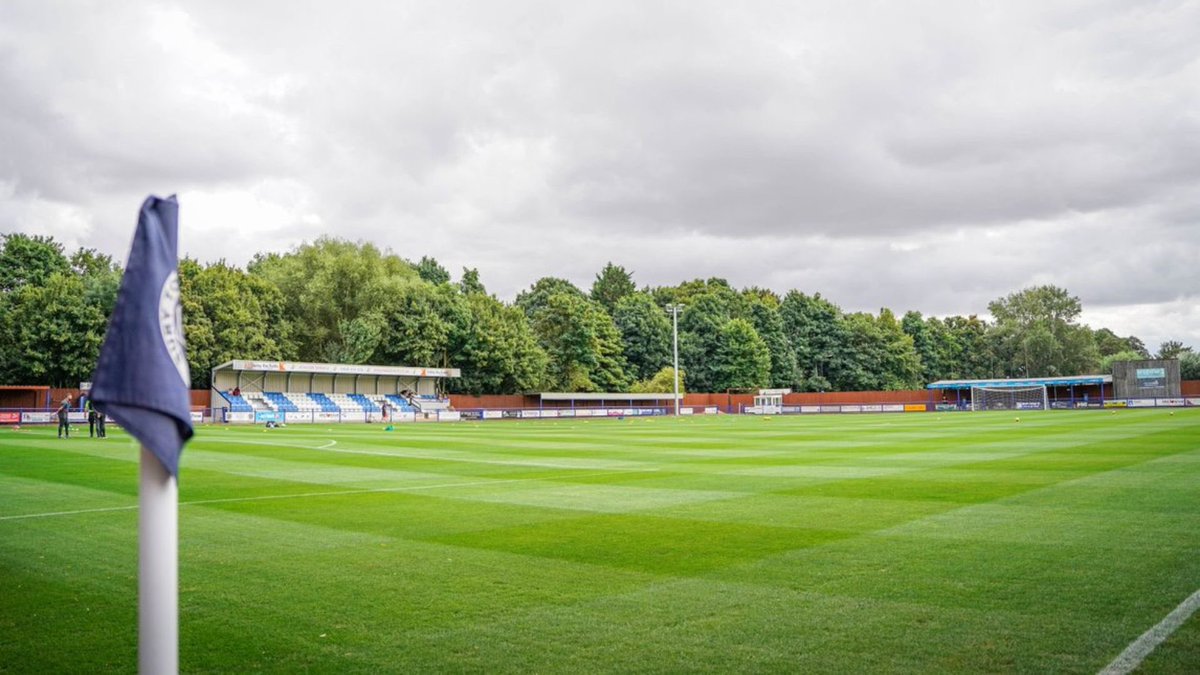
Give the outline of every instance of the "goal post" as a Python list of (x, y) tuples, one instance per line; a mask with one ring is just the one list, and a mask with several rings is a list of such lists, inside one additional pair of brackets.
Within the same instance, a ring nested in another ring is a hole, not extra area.
[(971, 387), (971, 411), (1000, 410), (1049, 410), (1048, 391), (1045, 385), (1016, 387)]

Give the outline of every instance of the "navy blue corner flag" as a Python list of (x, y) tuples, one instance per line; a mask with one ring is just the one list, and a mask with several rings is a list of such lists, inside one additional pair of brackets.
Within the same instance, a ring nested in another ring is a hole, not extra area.
[(177, 264), (177, 230), (178, 204), (174, 196), (164, 199), (151, 196), (142, 205), (131, 251), (93, 379), (92, 398), (94, 407), (110, 416), (154, 454), (171, 475), (177, 475), (179, 459), (183, 445), (193, 434), (190, 413), (190, 375), (183, 332)]

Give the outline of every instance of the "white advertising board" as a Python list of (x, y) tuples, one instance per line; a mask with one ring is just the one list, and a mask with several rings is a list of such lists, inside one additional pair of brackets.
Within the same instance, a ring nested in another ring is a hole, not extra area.
[(314, 421), (323, 422), (336, 422), (340, 421), (341, 417), (340, 413), (334, 412), (316, 412), (312, 413)]
[(692, 408), (681, 408), (678, 412), (682, 415), (690, 415), (694, 414), (694, 412)]
[(501, 419), (503, 415), (502, 411), (498, 410), (484, 410), (482, 414), (483, 419)]
[(544, 409), (540, 411), (542, 418), (553, 418), (559, 416), (559, 411), (556, 409)]
[(799, 407), (802, 414), (817, 413), (821, 412), (820, 406), (814, 405), (803, 405)]
[(68, 421), (72, 423), (86, 423), (87, 419), (86, 413), (82, 411), (68, 411)]
[(704, 414), (718, 414), (719, 410), (717, 406), (708, 406), (704, 408)]
[(876, 413), (883, 412), (883, 406), (880, 404), (865, 404), (861, 406), (861, 411), (865, 413)]
[(314, 413), (308, 412), (285, 412), (285, 422), (290, 423), (310, 423), (314, 422)]
[(234, 370), (261, 372), (291, 372), (325, 374), (343, 374), (422, 377), (460, 377), (461, 371), (456, 368), (431, 368), (338, 364), (243, 360), (234, 360), (231, 365)]
[(1129, 399), (1127, 402), (1127, 407), (1155, 407), (1156, 403), (1155, 399)]
[(50, 412), (21, 412), (21, 423), (49, 423), (54, 420), (54, 414)]
[(225, 414), (225, 421), (232, 423), (246, 423), (253, 422), (254, 416), (254, 412), (231, 412), (227, 411)]
[(904, 404), (884, 404), (881, 408), (881, 412), (904, 412)]
[(191, 411), (190, 413), (191, 421), (194, 423), (202, 423), (204, 418), (203, 412), (199, 411)]
[(576, 411), (573, 409), (563, 409), (558, 411), (558, 416), (561, 417), (568, 417), (568, 418), (576, 416)]
[(1187, 404), (1183, 398), (1162, 398), (1157, 401), (1158, 407), (1181, 407)]
[(858, 413), (863, 412), (863, 405), (840, 405), (840, 411), (844, 413)]
[(461, 413), (457, 411), (452, 411), (442, 410), (437, 413), (437, 421), (442, 422), (454, 422), (461, 421)]
[(541, 417), (541, 410), (521, 410), (521, 418), (537, 418)]
[(392, 414), (392, 421), (398, 423), (406, 423), (415, 422), (416, 418), (416, 412), (397, 412)]
[(1190, 397), (1185, 400), (1187, 405), (1192, 406), (1200, 406), (1200, 397)]

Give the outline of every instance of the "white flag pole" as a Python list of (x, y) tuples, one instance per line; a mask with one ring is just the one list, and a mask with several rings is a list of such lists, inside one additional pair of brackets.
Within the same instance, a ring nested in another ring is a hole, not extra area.
[(139, 672), (143, 675), (173, 675), (178, 672), (178, 495), (176, 478), (170, 475), (153, 453), (142, 446), (140, 458), (139, 483), (139, 564), (138, 625), (139, 629), (138, 658)]

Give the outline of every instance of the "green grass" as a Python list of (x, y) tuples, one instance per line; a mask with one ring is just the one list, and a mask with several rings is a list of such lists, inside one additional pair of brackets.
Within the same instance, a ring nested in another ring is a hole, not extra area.
[[(1200, 410), (1024, 413), (951, 414), (542, 421), (404, 425), (389, 433), (378, 426), (254, 428), (203, 427), (184, 453), (180, 492), (180, 653), (184, 672), (481, 671), (1096, 672), (1200, 587)], [(53, 428), (0, 430), (0, 672), (134, 671), (136, 664), (136, 447), (119, 431), (106, 440), (56, 440)], [(1196, 672), (1200, 667), (1200, 616), (1194, 616), (1145, 661), (1144, 672)]]

